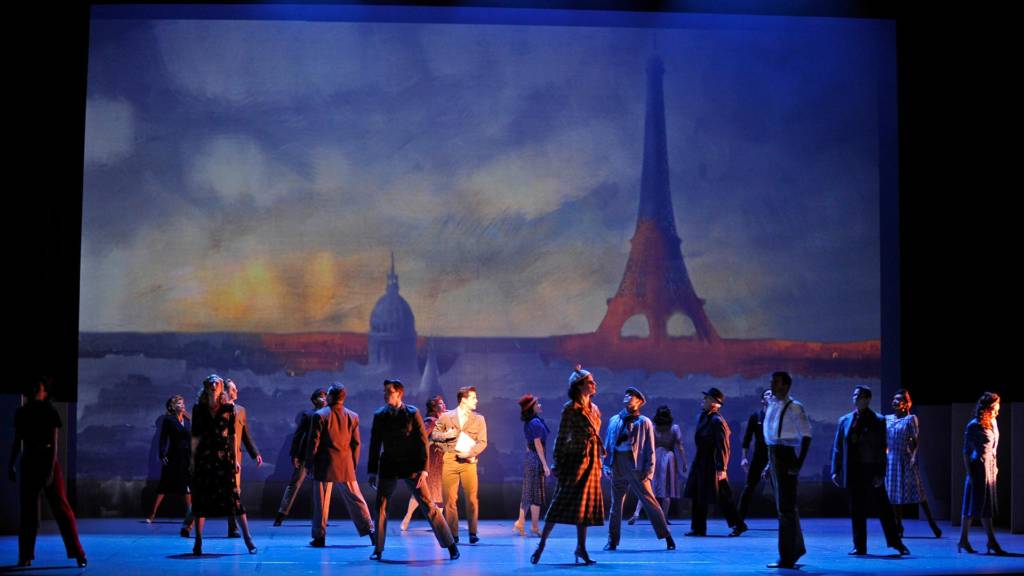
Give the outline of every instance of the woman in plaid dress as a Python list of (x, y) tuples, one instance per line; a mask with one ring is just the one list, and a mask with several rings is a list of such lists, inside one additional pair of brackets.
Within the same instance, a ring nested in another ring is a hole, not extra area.
[(591, 402), (591, 398), (596, 392), (596, 383), (591, 373), (577, 366), (570, 376), (568, 394), (571, 400), (564, 405), (553, 455), (557, 483), (552, 500), (545, 517), (545, 523), (537, 549), (531, 556), (531, 563), (538, 563), (549, 535), (556, 523), (573, 524), (577, 526), (577, 547), (574, 553), (575, 560), (590, 564), (596, 563), (589, 558), (585, 546), (587, 527), (603, 525), (604, 507), (601, 485), (602, 442), (600, 436), (601, 415), (597, 406)]
[(941, 530), (934, 520), (921, 483), (917, 456), (919, 425), (917, 416), (909, 413), (913, 401), (907, 389), (898, 389), (893, 397), (892, 404), (895, 413), (886, 416), (888, 454), (885, 482), (888, 495), (893, 506), (899, 533), (902, 537), (904, 531), (902, 521), (904, 504), (919, 504), (925, 515), (936, 538), (941, 537)]

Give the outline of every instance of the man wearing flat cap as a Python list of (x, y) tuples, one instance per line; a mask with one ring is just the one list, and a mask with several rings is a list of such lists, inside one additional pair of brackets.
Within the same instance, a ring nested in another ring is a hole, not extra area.
[(748, 529), (747, 525), (739, 516), (734, 503), (727, 476), (727, 471), (730, 454), (730, 430), (720, 411), (725, 399), (724, 394), (718, 389), (713, 387), (703, 392), (702, 409), (695, 431), (695, 443), (697, 448), (685, 489), (684, 496), (692, 499), (691, 530), (685, 536), (706, 536), (708, 508), (710, 504), (717, 503), (729, 526), (733, 529), (729, 536), (734, 537), (740, 535)]
[(604, 443), (605, 452), (603, 468), (612, 483), (611, 511), (608, 540), (604, 550), (616, 550), (619, 543), (624, 500), (627, 490), (632, 491), (643, 505), (659, 540), (664, 539), (668, 550), (675, 550), (675, 544), (669, 532), (664, 514), (653, 492), (651, 482), (655, 469), (655, 446), (654, 427), (650, 419), (640, 414), (640, 409), (646, 402), (644, 395), (638, 389), (631, 387), (626, 389), (623, 399), (624, 408), (610, 419)]

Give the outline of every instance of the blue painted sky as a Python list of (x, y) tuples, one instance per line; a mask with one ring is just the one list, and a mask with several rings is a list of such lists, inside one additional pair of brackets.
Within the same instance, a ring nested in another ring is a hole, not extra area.
[(635, 222), (642, 153), (646, 59), (655, 48), (665, 62), (665, 96), (673, 198), (684, 257), (710, 318), (723, 336), (845, 340), (880, 337), (879, 210), (879, 75), (892, 60), (892, 28), (874, 22), (819, 19), (676, 16), (669, 28), (549, 25), (227, 20), (97, 20), (92, 21), (87, 110), (80, 328), (87, 331), (127, 330), (366, 331), (373, 302), (383, 293), (389, 251), (395, 250), (403, 294), (415, 310), (419, 333), (453, 335), (545, 335), (595, 330), (622, 275)]

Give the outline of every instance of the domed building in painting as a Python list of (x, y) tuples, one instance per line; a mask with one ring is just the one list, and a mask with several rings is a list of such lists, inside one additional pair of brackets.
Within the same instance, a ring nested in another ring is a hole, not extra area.
[(395, 268), (394, 254), (392, 252), (390, 272), (387, 277), (386, 293), (375, 304), (370, 317), (370, 329), (368, 337), (368, 365), (371, 369), (399, 374), (418, 374), (416, 345), (417, 339), (414, 314), (408, 302), (400, 295), (398, 279)]

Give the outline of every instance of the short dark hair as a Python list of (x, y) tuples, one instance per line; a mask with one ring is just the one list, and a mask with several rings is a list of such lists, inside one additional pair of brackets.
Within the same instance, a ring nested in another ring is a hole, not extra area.
[(386, 388), (390, 387), (394, 390), (399, 392), (401, 396), (404, 395), (404, 387), (403, 383), (399, 380), (395, 379), (385, 379), (382, 385)]
[(467, 397), (471, 393), (476, 393), (477, 389), (473, 386), (466, 386), (458, 389), (457, 394), (457, 402), (461, 402), (461, 400)]
[(792, 379), (789, 373), (785, 371), (777, 371), (772, 374), (772, 380), (779, 379), (786, 387), (790, 387), (792, 384)]
[(866, 385), (857, 385), (854, 389), (854, 395), (858, 397), (863, 396), (869, 399), (872, 398), (872, 391), (870, 387)]
[(53, 380), (49, 377), (42, 376), (33, 378), (25, 386), (23, 390), (23, 394), (30, 399), (36, 395), (40, 389), (45, 389), (49, 394)]
[(434, 395), (428, 399), (425, 406), (426, 410), (428, 416), (435, 415), (439, 415), (438, 407), (440, 403), (444, 401), (442, 395)]
[(344, 402), (347, 396), (347, 392), (345, 386), (338, 382), (334, 382), (329, 387), (327, 391), (328, 403), (333, 404)]
[(311, 395), (310, 397), (310, 401), (312, 402), (316, 402), (319, 396), (323, 395), (327, 395), (326, 394), (325, 390), (321, 388), (317, 388)]

